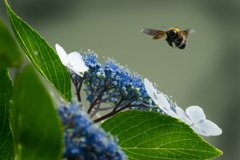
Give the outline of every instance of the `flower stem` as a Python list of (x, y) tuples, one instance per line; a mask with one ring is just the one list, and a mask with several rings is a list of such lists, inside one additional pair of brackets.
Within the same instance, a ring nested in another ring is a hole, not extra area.
[(113, 110), (113, 112), (115, 112), (124, 100), (124, 98), (121, 98), (120, 100), (116, 105)]
[(131, 106), (129, 105), (127, 105), (123, 107), (118, 110), (113, 112), (113, 111), (101, 117), (94, 120), (94, 123), (97, 123), (112, 116), (121, 111)]
[(97, 123), (108, 118), (109, 118), (114, 115), (121, 111), (131, 107), (140, 107), (144, 105), (139, 104), (141, 105), (131, 105), (131, 103), (129, 103), (129, 104), (123, 107), (118, 110), (117, 109), (114, 113), (113, 111), (101, 117), (94, 120), (94, 121), (92, 122)]
[(81, 101), (81, 94), (80, 93), (83, 81), (85, 77), (82, 77), (81, 81), (79, 82), (79, 86), (77, 83), (76, 88), (76, 89), (78, 100), (80, 103)]
[(95, 110), (90, 116), (91, 119), (99, 110), (100, 104), (98, 104), (97, 108)]
[(107, 89), (108, 88), (106, 85), (105, 87), (101, 93), (99, 95), (90, 106), (87, 112), (89, 114), (90, 114), (93, 108), (93, 107), (97, 101), (101, 98), (103, 94)]

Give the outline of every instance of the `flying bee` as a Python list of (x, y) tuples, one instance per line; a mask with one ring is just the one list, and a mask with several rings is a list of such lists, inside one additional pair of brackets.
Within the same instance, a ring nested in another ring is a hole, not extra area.
[(189, 29), (182, 31), (175, 27), (176, 28), (170, 28), (169, 30), (165, 31), (158, 30), (154, 29), (145, 29), (141, 30), (141, 32), (149, 36), (152, 36), (154, 41), (161, 38), (165, 36), (167, 36), (166, 39), (167, 43), (172, 47), (173, 47), (173, 43), (174, 43), (176, 47), (180, 49), (184, 49), (187, 45), (187, 41), (188, 35), (196, 31), (192, 30), (194, 29)]

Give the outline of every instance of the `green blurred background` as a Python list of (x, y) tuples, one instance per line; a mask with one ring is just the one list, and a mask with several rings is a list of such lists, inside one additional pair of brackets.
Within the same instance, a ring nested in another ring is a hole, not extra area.
[[(145, 0), (100, 0), (74, 0), (70, 1), (58, 0), (19, 0), (17, 1), (9, 0), (9, 4), (13, 11), (25, 21), (43, 37), (44, 37), (53, 48), (57, 42), (68, 52), (91, 49), (97, 53), (101, 62), (103, 57), (114, 57), (119, 64), (124, 65), (128, 65), (129, 70), (134, 71), (158, 85), (158, 90), (172, 97), (177, 104), (184, 109), (191, 105), (198, 105), (203, 108), (208, 119), (218, 124), (223, 131), (222, 136), (212, 137), (202, 137), (207, 141), (224, 152), (224, 155), (215, 159), (222, 160), (231, 160), (240, 159), (239, 116), (240, 106), (238, 98), (240, 98), (240, 73), (238, 72), (240, 68), (240, 45), (239, 40), (240, 34), (239, 30), (240, 22), (240, 1), (225, 1), (221, 0), (215, 1), (204, 0), (200, 1), (180, 1), (176, 0), (168, 1), (153, 0), (149, 1)], [(168, 27), (177, 27), (181, 30), (191, 28), (197, 31), (189, 36), (188, 45), (185, 50), (180, 50), (176, 48), (171, 48), (164, 39), (155, 41), (140, 32), (142, 28), (151, 28), (165, 30), (162, 26)], [(0, 16), (9, 27), (10, 25), (3, 0), (0, 3)], [(11, 75), (14, 76), (14, 70), (11, 70)]]

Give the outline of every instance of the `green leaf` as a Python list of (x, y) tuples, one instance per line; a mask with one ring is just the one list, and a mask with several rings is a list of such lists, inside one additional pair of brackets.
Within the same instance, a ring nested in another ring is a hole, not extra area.
[(14, 103), (12, 110), (12, 128), (15, 139), (15, 144), (18, 160), (57, 160), (61, 157), (62, 143), (62, 136), (60, 122), (57, 116), (54, 104), (48, 92), (44, 87), (31, 65), (23, 70), (22, 74), (17, 76), (14, 85), (13, 97)]
[(18, 67), (23, 61), (23, 56), (18, 47), (15, 41), (11, 35), (7, 28), (1, 20), (0, 18), (0, 69), (14, 67)]
[(153, 112), (139, 111), (133, 110), (135, 111), (129, 111), (121, 112), (112, 117), (104, 122), (101, 126), (105, 131), (109, 132), (113, 135), (118, 136), (119, 140), (119, 144), (122, 150), (124, 150), (127, 155), (129, 160), (141, 159), (145, 160), (160, 159), (164, 159), (174, 160), (178, 159), (191, 160), (196, 159), (203, 160), (213, 158), (218, 156), (222, 154), (222, 152), (215, 148), (205, 141), (195, 133), (193, 131), (189, 126), (182, 122), (177, 119), (157, 113)]
[(9, 73), (7, 69), (0, 69), (0, 113), (0, 159), (3, 160), (11, 160), (15, 157), (13, 143), (13, 139), (12, 134), (10, 130), (9, 121), (9, 116), (10, 102), (12, 95), (12, 82), (10, 78)]
[(53, 49), (48, 44), (45, 39), (44, 39), (34, 30), (25, 22), (12, 11), (8, 4), (6, 0), (5, 1), (7, 9), (7, 10), (12, 28), (17, 39), (24, 52), (25, 52), (28, 58), (41, 75), (54, 87), (65, 100), (70, 101), (71, 99), (71, 84), (69, 75), (67, 70), (65, 66), (63, 66), (60, 59)]

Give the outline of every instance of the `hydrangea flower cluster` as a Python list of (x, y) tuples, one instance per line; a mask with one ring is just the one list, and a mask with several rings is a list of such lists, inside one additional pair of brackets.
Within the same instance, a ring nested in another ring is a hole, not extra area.
[[(81, 102), (81, 97), (80, 92), (84, 81), (85, 85), (85, 91), (87, 95), (87, 99), (90, 103), (90, 106), (88, 110), (88, 114), (90, 114), (91, 119), (97, 112), (112, 109), (112, 111), (104, 116), (93, 121), (98, 122), (105, 119), (110, 117), (119, 112), (123, 110), (130, 109), (134, 109), (159, 112), (165, 114), (163, 110), (157, 107), (157, 105), (148, 94), (146, 90), (142, 78), (138, 74), (134, 72), (130, 72), (128, 68), (120, 65), (113, 59), (109, 58), (106, 60), (103, 59), (101, 64), (97, 62), (98, 58), (97, 54), (88, 50), (87, 54), (80, 51), (79, 55), (77, 55), (73, 52), (67, 55), (63, 48), (60, 45), (56, 44), (56, 50), (62, 62), (68, 69), (71, 78), (76, 88), (76, 93), (78, 97), (78, 101)], [(176, 105), (172, 103), (170, 98), (166, 95), (163, 96), (167, 99), (171, 108), (175, 112)], [(108, 103), (111, 105), (109, 107), (101, 108), (101, 103)], [(153, 87), (157, 87), (156, 85)]]
[(126, 159), (125, 153), (118, 147), (117, 140), (113, 138), (110, 134), (105, 132), (102, 128), (96, 128), (93, 123), (89, 121), (88, 116), (82, 109), (79, 109), (79, 105), (72, 103), (71, 106), (65, 103), (61, 102), (58, 108), (58, 113), (64, 127), (64, 149), (63, 158), (71, 159), (74, 160), (78, 160), (82, 159), (87, 160), (102, 159), (102, 160), (106, 159), (111, 160), (122, 160)]
[[(81, 102), (80, 90), (83, 82), (85, 83), (85, 91), (87, 95), (87, 100), (91, 103), (87, 113), (90, 114), (90, 118), (94, 116), (97, 112), (112, 109), (109, 113), (101, 117), (94, 120), (95, 123), (108, 118), (123, 110), (130, 109), (134, 109), (158, 112), (164, 114), (166, 114), (179, 119), (183, 121), (191, 127), (196, 133), (206, 136), (214, 135), (219, 135), (223, 132), (216, 124), (206, 119), (206, 117), (202, 109), (197, 106), (190, 106), (186, 111), (186, 113), (174, 103), (172, 103), (171, 98), (156, 90), (157, 86), (149, 81), (145, 78), (143, 83), (142, 79), (136, 72), (130, 72), (128, 68), (120, 65), (113, 59), (109, 58), (101, 63), (96, 62), (98, 58), (97, 54), (89, 50), (88, 53), (84, 53), (80, 52), (79, 54), (82, 60), (75, 67), (71, 64), (75, 64), (75, 60), (73, 60), (73, 56), (71, 56), (72, 60), (68, 61), (68, 66), (65, 61), (62, 61), (65, 66), (70, 69), (69, 72), (71, 78), (76, 88), (79, 102)], [(110, 103), (109, 107), (102, 108), (100, 107), (102, 103)], [(83, 76), (75, 71), (79, 72), (84, 71)], [(83, 65), (82, 69), (78, 68)], [(74, 58), (79, 58), (79, 55)]]

